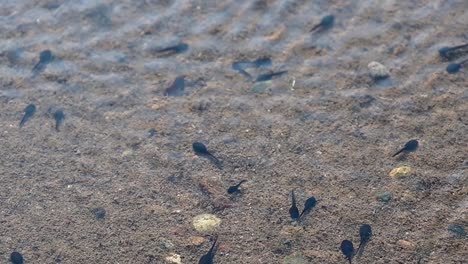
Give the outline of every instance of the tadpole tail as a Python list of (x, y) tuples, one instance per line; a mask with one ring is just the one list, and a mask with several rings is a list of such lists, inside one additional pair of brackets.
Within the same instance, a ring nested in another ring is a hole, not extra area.
[(320, 23), (316, 25), (308, 32), (312, 32), (319, 28), (321, 25), (321, 23)]
[(32, 71), (31, 69), (32, 74), (31, 78), (35, 78), (38, 75), (45, 69), (45, 65), (41, 62), (39, 62), (33, 67)]
[(309, 210), (305, 210), (305, 208), (301, 213), (299, 217), (300, 220), (303, 216), (304, 215), (307, 213), (308, 213)]
[(210, 160), (217, 168), (221, 170), (223, 167), (221, 161), (214, 156), (215, 155), (209, 154), (207, 156)]
[(467, 60), (462, 61), (458, 64), (462, 64), (460, 65), (464, 66), (464, 64), (468, 62), (468, 58)]
[(458, 46), (451, 47), (450, 50), (454, 50), (462, 48), (468, 47), (468, 43), (465, 43), (467, 44), (463, 44)]
[(395, 153), (392, 157), (394, 157), (401, 153), (405, 150), (403, 147), (402, 149)]
[(55, 128), (56, 132), (60, 132), (60, 125), (62, 124), (62, 120), (56, 120), (55, 124)]
[(35, 65), (32, 69), (31, 71), (34, 72), (39, 71), (42, 66), (42, 64), (43, 63), (39, 62), (36, 64)]
[(292, 206), (296, 206), (296, 201), (294, 191), (295, 190), (291, 191), (292, 201)]
[(365, 242), (361, 242), (359, 245), (359, 246), (356, 251), (355, 255), (358, 257), (360, 257), (362, 254), (364, 250), (364, 248), (366, 245), (366, 243)]
[(29, 118), (26, 114), (25, 114), (21, 120), (19, 124), (19, 126), (21, 129)]
[(173, 52), (175, 51), (175, 47), (173, 46), (171, 47), (163, 48), (155, 51), (156, 53), (160, 53), (169, 52), (169, 51)]
[[(232, 66), (234, 70), (238, 71), (240, 73), (246, 77), (247, 79), (251, 80), (253, 78), (251, 74), (250, 74), (246, 71), (245, 70), (242, 66), (240, 62), (234, 62)], [(247, 63), (246, 61), (245, 63)]]
[(213, 244), (209, 251), (209, 253), (212, 257), (213, 256), (216, 250), (216, 246), (218, 238), (218, 236), (215, 236), (214, 239)]
[(237, 188), (241, 186), (241, 184), (245, 183), (246, 181), (247, 183), (247, 180), (243, 180), (236, 185)]

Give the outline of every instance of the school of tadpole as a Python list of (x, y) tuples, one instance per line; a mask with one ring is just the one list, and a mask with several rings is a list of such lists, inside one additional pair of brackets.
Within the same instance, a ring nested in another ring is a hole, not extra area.
[[(279, 53), (268, 50), (229, 54), (202, 50), (193, 39), (201, 37), (185, 34), (176, 41), (142, 47), (134, 43), (100, 43), (129, 53), (113, 62), (95, 65), (86, 50), (71, 54), (56, 44), (42, 43), (32, 62), (25, 59), (22, 46), (0, 50), (2, 83), (2, 159), (0, 197), (1, 204), (0, 259), (16, 264), (31, 263), (269, 263), (464, 263), (468, 255), (467, 237), (468, 97), (466, 70), (468, 51), (467, 37), (455, 34), (461, 41), (450, 46), (437, 44), (431, 49), (419, 42), (418, 49), (427, 49), (432, 58), (428, 67), (410, 56), (397, 57), (411, 51), (411, 38), (424, 38), (416, 33), (421, 24), (392, 23), (390, 39), (402, 33), (409, 46), (392, 45), (376, 61), (342, 51), (335, 65), (321, 58), (333, 50), (333, 42), (350, 41), (339, 50), (370, 49), (361, 39), (344, 35), (352, 12), (347, 13), (334, 6), (301, 26), (284, 27), (266, 35), (269, 41), (279, 41), (292, 30), (305, 38), (280, 45), (292, 52)], [(111, 4), (99, 6), (92, 12), (86, 11), (85, 18), (104, 27), (114, 27), (110, 14), (116, 12)], [(191, 222), (195, 216), (208, 213), (221, 219), (219, 226), (208, 232), (195, 231)], [(162, 24), (144, 29), (135, 38), (156, 35)], [(390, 70), (380, 62), (397, 60), (404, 68)], [(251, 8), (259, 12), (274, 1), (257, 1)], [(84, 60), (80, 67), (71, 67), (73, 75), (66, 71), (68, 61)], [(334, 41), (310, 44), (307, 38), (320, 39), (334, 36)], [(209, 31), (213, 36), (229, 29), (220, 26)], [(17, 37), (14, 32), (6, 31), (1, 40)], [(305, 56), (313, 57), (299, 67), (295, 63)], [(214, 67), (206, 67), (199, 61), (218, 61)], [(131, 56), (140, 56), (150, 61), (143, 65)], [(7, 76), (8, 70), (21, 68), (14, 77)], [(60, 11), (60, 4), (40, 8)], [(25, 26), (19, 35), (29, 35), (29, 26)], [(173, 12), (168, 3), (160, 12)], [(368, 41), (385, 43), (380, 37)], [(37, 50), (35, 44), (26, 48)]]

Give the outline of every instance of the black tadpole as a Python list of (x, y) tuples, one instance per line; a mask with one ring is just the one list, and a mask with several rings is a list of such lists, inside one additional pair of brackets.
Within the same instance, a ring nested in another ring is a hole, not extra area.
[(244, 180), (240, 181), (237, 185), (231, 186), (229, 187), (227, 191), (229, 193), (227, 194), (232, 194), (240, 192), (239, 188), (241, 184), (245, 183), (246, 181), (247, 183), (247, 180)]
[(182, 96), (184, 95), (185, 85), (185, 76), (178, 76), (170, 86), (165, 90), (165, 94), (163, 95), (170, 96)]
[[(468, 43), (466, 44), (464, 44), (452, 47), (443, 47), (438, 50), (440, 56), (448, 60), (454, 59), (456, 57), (460, 57), (456, 55), (457, 51), (464, 48), (468, 48)], [(460, 55), (459, 53), (458, 55)]]
[(58, 110), (54, 112), (53, 116), (55, 120), (55, 129), (58, 133), (60, 131), (59, 129), (65, 118), (65, 116), (62, 110)]
[(360, 243), (357, 250), (357, 255), (359, 256), (363, 254), (364, 248), (371, 239), (372, 235), (372, 229), (370, 225), (366, 224), (365, 224), (361, 226), (359, 231), (360, 239)]
[(239, 72), (243, 75), (248, 79), (251, 80), (253, 78), (251, 74), (249, 74), (246, 70), (245, 72), (246, 65), (251, 62), (248, 62), (238, 61), (233, 63), (232, 66), (233, 69)]
[(14, 264), (23, 264), (24, 262), (23, 256), (18, 252), (15, 251), (10, 254), (10, 261)]
[(215, 236), (214, 241), (212, 246), (210, 249), (207, 254), (203, 255), (200, 259), (198, 263), (201, 264), (213, 264), (213, 261), (216, 251), (217, 236), (216, 238)]
[(320, 23), (313, 27), (310, 31), (311, 32), (316, 30), (320, 28), (320, 29), (325, 30), (331, 29), (334, 25), (335, 17), (332, 15), (328, 15), (324, 17), (323, 17)]
[(264, 67), (270, 67), (272, 64), (272, 60), (270, 58), (264, 57), (263, 58), (259, 58), (252, 62), (253, 66), (253, 67), (257, 68)]
[(33, 104), (29, 104), (24, 110), (24, 115), (19, 124), (19, 127), (22, 128), (27, 121), (32, 118), (32, 117), (36, 111), (36, 106)]
[(161, 53), (176, 54), (182, 53), (188, 50), (189, 46), (188, 44), (182, 42), (182, 43), (157, 50), (156, 51), (157, 53)]
[(244, 60), (240, 61), (236, 61), (232, 64), (232, 68), (240, 73), (250, 80), (253, 78), (251, 74), (246, 71), (245, 69), (250, 68), (258, 68), (265, 67), (263, 68), (269, 67), (272, 65), (272, 61), (270, 58), (266, 57), (262, 57), (257, 59), (253, 61)]
[(394, 157), (403, 152), (413, 152), (417, 150), (419, 144), (417, 140), (411, 140), (407, 142), (402, 149), (395, 153), (392, 157)]
[(299, 213), (298, 206), (297, 208), (296, 201), (294, 191), (291, 191), (291, 196), (292, 200), (291, 207), (289, 210), (290, 215), (293, 220), (298, 220), (300, 216)]
[(455, 63), (449, 64), (446, 68), (447, 73), (452, 74), (454, 74), (460, 71), (460, 70), (468, 60), (466, 60), (459, 63)]
[(348, 259), (350, 264), (352, 263), (352, 259), (354, 254), (354, 249), (353, 244), (351, 241), (347, 240), (343, 240), (341, 244), (340, 248), (344, 256)]
[(299, 217), (302, 218), (302, 216), (306, 214), (312, 210), (315, 206), (317, 202), (315, 198), (315, 197), (311, 196), (313, 197), (308, 198), (305, 203), (304, 206), (304, 208)]
[(200, 142), (194, 142), (192, 146), (194, 151), (196, 155), (208, 158), (214, 165), (220, 169), (222, 169), (222, 165), (220, 161), (213, 155), (209, 152), (204, 144)]
[(288, 72), (287, 70), (283, 71), (275, 72), (264, 74), (262, 74), (258, 76), (255, 82), (259, 82), (272, 80), (274, 78), (272, 77), (280, 76)]
[(47, 64), (48, 64), (53, 60), (53, 56), (51, 51), (49, 50), (45, 50), (41, 52), (39, 56), (39, 62), (33, 67), (32, 71), (34, 76), (44, 70)]

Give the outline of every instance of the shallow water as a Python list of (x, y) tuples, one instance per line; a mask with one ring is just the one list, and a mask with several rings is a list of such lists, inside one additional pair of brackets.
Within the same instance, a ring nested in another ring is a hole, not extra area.
[[(467, 225), (467, 191), (468, 113), (466, 68), (453, 76), (444, 72), (448, 62), (438, 57), (438, 48), (468, 43), (468, 1), (385, 1), (377, 5), (372, 1), (163, 1), (58, 1), (0, 0), (0, 79), (1, 135), (0, 198), (1, 202), (0, 259), (6, 260), (12, 250), (22, 251), (27, 263), (163, 263), (170, 253), (181, 254), (183, 263), (194, 263), (211, 246), (207, 238), (201, 246), (191, 245), (190, 238), (198, 235), (191, 225), (191, 218), (202, 213), (214, 213), (222, 219), (216, 263), (281, 263), (286, 256), (299, 252), (311, 263), (347, 263), (338, 249), (341, 241), (348, 238), (358, 245), (359, 224), (370, 223), (376, 234), (357, 263), (416, 263), (421, 256), (423, 263), (462, 263), (468, 254), (465, 237), (456, 237), (447, 228), (454, 224)], [(301, 202), (313, 194), (318, 199), (318, 208), (300, 228), (288, 219), (288, 195), (293, 188)], [(232, 68), (233, 61), (272, 58), (271, 67), (245, 69), (255, 78), (264, 72), (288, 70), (288, 74), (263, 83), (254, 83)], [(192, 154), (191, 145), (193, 141), (202, 141), (225, 163), (222, 171)], [(367, 64), (376, 60), (390, 69), (390, 78), (376, 83), (369, 75)], [(391, 155), (407, 141), (417, 137), (423, 146), (404, 159), (391, 159)], [(186, 75), (185, 95), (176, 97), (164, 97), (165, 90), (181, 75)], [(40, 51), (52, 50), (55, 59), (35, 77), (31, 71), (38, 61)], [(403, 165), (411, 166), (416, 173), (404, 179), (392, 179), (387, 175), (391, 169)], [(336, 15), (333, 29), (310, 33), (311, 29), (327, 14)], [(31, 103), (37, 104), (37, 114), (21, 129), (17, 128), (25, 107)], [(231, 199), (224, 190), (241, 179), (248, 179), (239, 198)], [(159, 54), (154, 50), (185, 42), (190, 48), (181, 54)], [(65, 112), (65, 120), (57, 134), (51, 113), (59, 108)], [(385, 204), (375, 196), (386, 191), (393, 193), (393, 200)], [(94, 208), (104, 208), (107, 213), (103, 220), (94, 219)], [(398, 240), (409, 240), (415, 247), (403, 248)], [(147, 131), (156, 128), (156, 136), (148, 139)]]

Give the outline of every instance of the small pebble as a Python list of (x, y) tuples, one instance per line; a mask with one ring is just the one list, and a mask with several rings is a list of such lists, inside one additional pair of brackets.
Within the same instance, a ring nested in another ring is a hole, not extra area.
[(200, 233), (205, 234), (211, 233), (217, 229), (220, 225), (222, 221), (217, 216), (210, 214), (202, 214), (194, 217), (193, 221), (193, 225), (196, 230)]
[(99, 208), (94, 208), (92, 211), (92, 212), (96, 218), (96, 219), (101, 220), (105, 218), (106, 214), (106, 210), (104, 208), (98, 207)]
[(411, 174), (412, 172), (412, 171), (411, 167), (407, 166), (401, 166), (403, 167), (399, 167), (392, 169), (392, 170), (389, 174), (390, 177), (395, 178), (399, 178), (407, 176)]
[(463, 226), (458, 224), (452, 224), (448, 226), (448, 231), (452, 232), (455, 236), (459, 238), (466, 237), (467, 235), (466, 231), (465, 231)]
[(377, 199), (382, 202), (387, 203), (392, 199), (392, 193), (388, 192), (382, 192), (384, 193), (380, 193), (377, 195)]
[(198, 246), (202, 245), (205, 241), (205, 238), (198, 236), (192, 236), (188, 239), (188, 243), (186, 244), (193, 246)]
[(172, 249), (174, 248), (174, 244), (171, 241), (164, 239), (160, 241), (160, 247), (163, 249)]
[(414, 250), (416, 246), (415, 245), (415, 244), (409, 241), (403, 240), (398, 240), (397, 243), (397, 245), (403, 248), (410, 250)]
[(152, 137), (156, 136), (157, 132), (155, 128), (152, 128), (148, 130), (147, 135), (148, 138), (152, 138)]
[(179, 264), (183, 263), (181, 261), (181, 256), (177, 254), (173, 253), (171, 254), (165, 258), (166, 262), (171, 263)]
[(11, 253), (10, 257), (10, 261), (14, 264), (23, 264), (24, 262), (23, 256), (18, 252), (15, 251)]
[(388, 69), (385, 66), (378, 62), (374, 61), (373, 61), (368, 64), (368, 68), (372, 77), (376, 79), (381, 79), (389, 77), (390, 73)]

